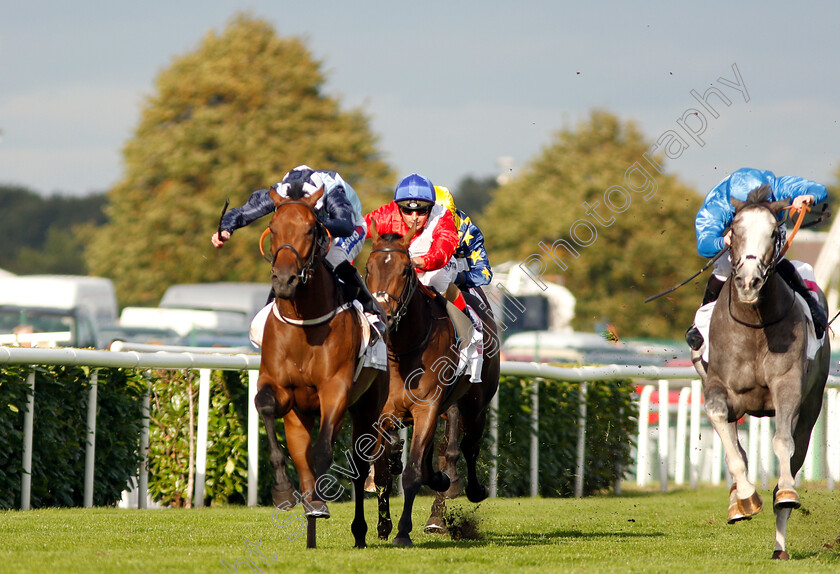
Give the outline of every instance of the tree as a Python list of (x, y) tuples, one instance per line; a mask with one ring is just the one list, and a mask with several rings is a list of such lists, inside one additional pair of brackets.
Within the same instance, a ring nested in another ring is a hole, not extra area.
[(146, 100), (136, 132), (123, 151), (125, 175), (108, 194), (108, 224), (94, 233), (86, 255), (92, 272), (113, 278), (122, 304), (156, 304), (164, 290), (172, 283), (218, 281), (269, 281), (269, 267), (259, 255), (257, 244), (268, 219), (238, 231), (223, 250), (214, 250), (208, 240), (217, 227), (224, 199), (230, 198), (232, 206), (244, 203), (253, 190), (267, 187), (280, 180), (285, 172), (302, 163), (317, 169), (336, 169), (355, 188), (367, 210), (387, 200), (393, 178), (390, 168), (382, 161), (366, 117), (360, 110), (341, 111), (338, 101), (322, 94), (324, 79), (320, 67), (300, 40), (279, 38), (267, 22), (238, 14), (220, 34), (210, 32), (195, 51), (175, 59), (156, 79), (156, 92)]
[(82, 197), (68, 197), (55, 194), (49, 197), (43, 197), (28, 189), (16, 186), (0, 186), (0, 226), (4, 231), (3, 248), (0, 252), (0, 268), (19, 274), (87, 274), (87, 269), (83, 257), (84, 245), (78, 236), (84, 228), (103, 224), (105, 220), (103, 209), (105, 202), (105, 194), (95, 194)]
[(598, 324), (608, 322), (615, 326), (619, 336), (678, 337), (690, 325), (708, 275), (701, 276), (690, 285), (646, 305), (644, 299), (682, 281), (698, 270), (704, 262), (695, 252), (693, 220), (703, 197), (664, 172), (664, 158), (647, 154), (652, 142), (647, 142), (632, 122), (623, 122), (607, 111), (596, 110), (574, 130), (564, 129), (555, 134), (554, 141), (513, 180), (498, 189), (483, 218), (487, 246), (492, 261), (518, 260), (533, 270), (534, 279), (549, 278), (565, 284), (577, 298), (574, 328), (590, 331)]
[(491, 176), (478, 179), (472, 176), (466, 176), (460, 181), (456, 190), (454, 190), (454, 197), (458, 208), (464, 210), (475, 221), (481, 221), (481, 214), (492, 199), (492, 195), (499, 186), (496, 178)]

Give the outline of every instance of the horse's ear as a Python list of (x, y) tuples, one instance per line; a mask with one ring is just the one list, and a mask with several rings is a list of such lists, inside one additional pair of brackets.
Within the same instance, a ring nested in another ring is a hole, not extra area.
[(378, 241), (380, 237), (377, 226), (376, 221), (371, 217), (371, 225), (369, 229), (370, 233), (369, 233), (372, 243)]
[(269, 191), (270, 198), (271, 198), (275, 205), (277, 208), (284, 200), (277, 191), (276, 187), (272, 186)]
[(305, 201), (313, 208), (325, 193), (325, 186), (322, 184), (320, 188), (315, 192), (310, 195)]
[(740, 210), (746, 203), (746, 202), (731, 197), (730, 200), (731, 205), (734, 207), (736, 212)]
[(768, 206), (774, 214), (774, 215), (778, 215), (784, 209), (789, 206), (789, 200), (780, 200), (779, 201), (771, 202)]
[(408, 233), (403, 237), (402, 242), (407, 249), (411, 241), (415, 235), (417, 231), (417, 223), (416, 220), (414, 225), (409, 227)]

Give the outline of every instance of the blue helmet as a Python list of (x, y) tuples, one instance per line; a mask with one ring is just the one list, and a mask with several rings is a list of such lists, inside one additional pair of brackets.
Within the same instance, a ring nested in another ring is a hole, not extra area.
[(395, 191), (394, 200), (401, 206), (413, 209), (423, 206), (423, 204), (434, 204), (436, 199), (436, 194), (433, 183), (427, 178), (419, 174), (413, 173), (402, 180), (397, 186)]
[(775, 176), (773, 172), (765, 170), (760, 170), (749, 168), (742, 168), (730, 174), (729, 181), (729, 192), (730, 196), (745, 202), (749, 193), (763, 185), (769, 185), (774, 191)]

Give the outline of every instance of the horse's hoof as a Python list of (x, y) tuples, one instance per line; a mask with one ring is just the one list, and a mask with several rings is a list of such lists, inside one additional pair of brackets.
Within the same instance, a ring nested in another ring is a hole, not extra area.
[(433, 473), (429, 481), (428, 486), (433, 490), (437, 492), (442, 492), (449, 489), (451, 482), (449, 476), (444, 472), (437, 471)]
[(365, 481), (364, 488), (364, 492), (375, 493), (376, 491), (376, 487), (373, 473), (368, 475)]
[(801, 505), (801, 501), (796, 491), (792, 489), (787, 489), (783, 490), (779, 490), (775, 493), (774, 500), (774, 510), (785, 509), (783, 508), (798, 509)]
[(397, 536), (392, 543), (394, 546), (405, 547), (412, 547), (413, 543), (409, 536), (401, 537)]
[(489, 494), (488, 488), (481, 484), (478, 484), (474, 486), (468, 484), (466, 491), (467, 497), (470, 502), (474, 503), (478, 503), (483, 501), (488, 498)]
[(760, 512), (763, 505), (763, 501), (756, 490), (749, 498), (743, 499), (739, 499), (734, 496), (734, 486), (731, 492), (727, 523), (731, 524), (743, 520), (748, 520)]
[(446, 534), (447, 530), (445, 525), (441, 517), (435, 516), (431, 516), (427, 522), (424, 528), (425, 533), (438, 534)]
[(330, 518), (330, 512), (325, 502), (314, 500), (308, 502), (304, 502), (305, 513), (307, 517), (320, 518)]
[(777, 560), (789, 560), (789, 554), (784, 550), (775, 550), (772, 555), (772, 559)]
[(294, 488), (284, 489), (279, 489), (276, 487), (272, 487), (272, 498), (274, 506), (282, 510), (290, 510), (296, 506), (297, 500), (294, 494)]

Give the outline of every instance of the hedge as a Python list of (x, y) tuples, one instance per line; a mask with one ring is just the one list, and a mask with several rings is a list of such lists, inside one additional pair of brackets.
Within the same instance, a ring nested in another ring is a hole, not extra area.
[[(35, 402), (33, 426), (33, 448), (30, 504), (32, 508), (83, 505), (84, 492), (85, 449), (89, 379), (89, 369), (81, 367), (35, 367)], [(117, 369), (104, 369), (99, 372), (97, 393), (98, 397), (93, 504), (99, 506), (113, 505), (120, 500), (122, 492), (137, 473), (139, 462), (138, 444), (142, 425), (141, 402), (147, 383), (134, 372)], [(5, 366), (0, 372), (0, 476), (0, 508), (18, 508), (20, 504), (23, 438), (23, 419), (30, 390), (25, 380), (32, 367)]]
[[(83, 497), (84, 439), (87, 411), (88, 369), (54, 367), (36, 368), (35, 435), (31, 506), (81, 506)], [(151, 372), (149, 490), (153, 499), (165, 505), (182, 506), (192, 504), (194, 468), (197, 416), (198, 373), (194, 371), (163, 370)], [(101, 368), (99, 378), (94, 505), (113, 505), (119, 501), (122, 490), (133, 481), (139, 463), (140, 405), (148, 382), (138, 372)], [(211, 381), (205, 504), (244, 504), (247, 499), (247, 372), (213, 371)], [(584, 495), (610, 490), (619, 476), (620, 468), (629, 468), (637, 417), (633, 384), (625, 380), (592, 382), (588, 386)], [(540, 444), (539, 495), (548, 497), (572, 496), (575, 480), (579, 384), (549, 380), (540, 382)], [(506, 376), (500, 383), (499, 416), (498, 496), (527, 496), (530, 491), (530, 428), (532, 380)], [(0, 450), (0, 508), (19, 507), (23, 418), (28, 388), (25, 383), (27, 368), (7, 367), (0, 371), (0, 444), (9, 446)], [(260, 421), (259, 504), (270, 504), (273, 473), (269, 463), (266, 433)], [(334, 448), (337, 463), (346, 466), (345, 450), (351, 447), (349, 416)], [(486, 485), (489, 466), (489, 433), (485, 431), (485, 446), (480, 457), (479, 474)], [(350, 484), (342, 475), (336, 475), (345, 489), (343, 499), (349, 499)], [(289, 460), (288, 474), (296, 484), (297, 474)], [(280, 436), (283, 443), (283, 421), (276, 421)], [(438, 425), (437, 441), (442, 438), (443, 424)], [(459, 472), (465, 473), (465, 465), (461, 457)]]

